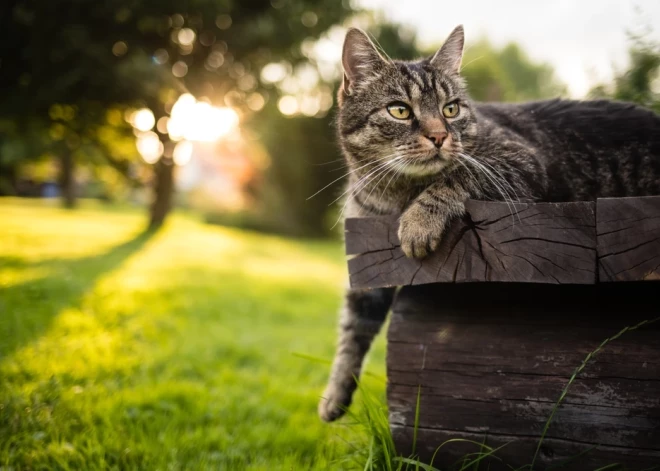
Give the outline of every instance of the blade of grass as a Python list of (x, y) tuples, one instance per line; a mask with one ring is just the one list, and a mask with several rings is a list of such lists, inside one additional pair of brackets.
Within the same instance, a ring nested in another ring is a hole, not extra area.
[(601, 467), (593, 471), (604, 471), (612, 469), (616, 469), (616, 467), (620, 467), (622, 465), (619, 463), (612, 463), (614, 464), (610, 464), (603, 467)]
[(418, 385), (417, 397), (416, 402), (415, 418), (414, 423), (413, 437), (412, 450), (412, 455), (415, 455), (416, 451), (416, 448), (418, 432), (420, 412), (421, 387), (422, 385)]
[(396, 457), (394, 461), (402, 463), (409, 465), (415, 465), (417, 469), (421, 468), (425, 471), (442, 471), (437, 468), (433, 467), (433, 466), (422, 463), (418, 460), (412, 458)]
[(504, 447), (508, 445), (508, 443), (506, 443), (495, 449), (491, 449), (490, 451), (486, 452), (478, 452), (479, 457), (478, 457), (464, 465), (458, 471), (464, 471), (475, 464), (477, 464), (487, 457), (491, 457), (501, 461), (503, 461), (498, 457), (493, 454), (498, 451)]
[(457, 439), (451, 439), (447, 440), (437, 447), (434, 452), (431, 459), (430, 463), (432, 466), (437, 454), (440, 450), (442, 448), (446, 445), (452, 443), (461, 442), (474, 444), (482, 448), (486, 448), (488, 450), (492, 450), (492, 448), (482, 443), (467, 439), (455, 438)]
[(554, 406), (548, 419), (545, 424), (534, 455), (531, 465), (531, 470), (533, 471), (540, 449), (550, 426), (559, 407), (567, 394), (570, 387), (576, 378), (578, 374), (582, 372), (591, 359), (605, 347), (609, 343), (617, 339), (627, 332), (634, 331), (646, 325), (650, 325), (660, 320), (660, 316), (650, 320), (644, 320), (633, 326), (627, 326), (619, 331), (617, 334), (602, 341), (598, 347), (587, 355), (579, 367), (575, 370)]
[(572, 457), (566, 459), (555, 465), (550, 466), (544, 471), (550, 471), (554, 469), (560, 469), (565, 466), (571, 462), (576, 460), (594, 450), (598, 445), (593, 445), (595, 446), (590, 447), (576, 455)]

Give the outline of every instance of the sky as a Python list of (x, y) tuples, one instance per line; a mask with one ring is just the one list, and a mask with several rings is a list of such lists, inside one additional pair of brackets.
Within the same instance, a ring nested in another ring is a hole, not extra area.
[(498, 46), (513, 41), (520, 43), (532, 59), (554, 65), (557, 76), (568, 85), (570, 96), (577, 98), (583, 97), (594, 84), (611, 81), (615, 68), (624, 68), (627, 63), (627, 51), (629, 44), (626, 31), (638, 32), (646, 27), (655, 26), (651, 37), (660, 42), (660, 0), (543, 0), (357, 0), (358, 5), (368, 8), (381, 10), (390, 20), (413, 25), (417, 32), (419, 41), (422, 46), (441, 44), (455, 25), (464, 24), (467, 43), (485, 36)]

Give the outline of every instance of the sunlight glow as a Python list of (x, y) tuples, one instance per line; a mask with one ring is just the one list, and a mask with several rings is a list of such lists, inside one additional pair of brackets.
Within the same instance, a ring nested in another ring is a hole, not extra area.
[(237, 114), (233, 109), (226, 107), (215, 107), (205, 102), (198, 101), (191, 94), (182, 94), (173, 106), (170, 118), (167, 123), (167, 129), (171, 139), (177, 141), (183, 139), (190, 141), (198, 141), (211, 142), (219, 139), (233, 131), (238, 124), (239, 119)]

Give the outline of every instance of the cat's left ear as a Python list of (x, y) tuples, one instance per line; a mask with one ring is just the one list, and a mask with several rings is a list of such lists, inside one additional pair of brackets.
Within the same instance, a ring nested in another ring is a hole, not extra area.
[(431, 59), (431, 64), (444, 72), (459, 74), (463, 54), (464, 42), (464, 30), (462, 25), (458, 25), (451, 33), (442, 46)]

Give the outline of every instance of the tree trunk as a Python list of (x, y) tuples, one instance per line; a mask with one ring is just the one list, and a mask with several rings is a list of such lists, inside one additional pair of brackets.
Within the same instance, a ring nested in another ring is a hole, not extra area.
[(15, 196), (17, 192), (17, 169), (16, 165), (10, 165), (4, 166), (0, 163), (0, 196)]
[(62, 197), (62, 203), (64, 207), (70, 209), (76, 207), (75, 181), (74, 178), (74, 167), (73, 156), (70, 150), (66, 147), (61, 150), (60, 159), (60, 165), (59, 184)]
[(154, 166), (154, 196), (150, 211), (150, 216), (149, 229), (158, 229), (164, 222), (171, 209), (174, 190), (174, 179), (173, 181), (174, 165), (172, 159), (163, 156)]

